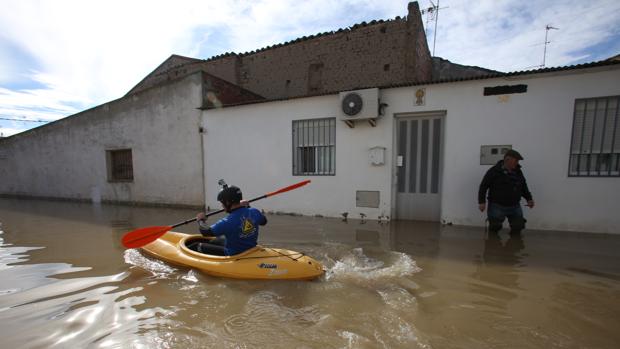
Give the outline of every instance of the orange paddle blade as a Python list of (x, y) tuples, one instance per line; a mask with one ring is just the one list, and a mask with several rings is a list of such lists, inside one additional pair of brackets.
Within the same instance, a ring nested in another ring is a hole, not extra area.
[(138, 248), (156, 240), (163, 235), (168, 231), (172, 229), (172, 226), (154, 226), (142, 228), (128, 232), (122, 238), (122, 244), (127, 248)]
[(311, 180), (305, 180), (300, 182), (289, 186), (270, 193), (267, 193), (266, 196), (267, 197), (282, 193), (298, 188), (307, 184), (311, 182)]

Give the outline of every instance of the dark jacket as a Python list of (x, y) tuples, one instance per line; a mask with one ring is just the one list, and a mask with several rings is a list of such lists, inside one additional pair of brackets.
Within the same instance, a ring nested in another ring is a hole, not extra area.
[(490, 168), (486, 173), (480, 185), (478, 195), (478, 203), (481, 204), (485, 203), (485, 195), (488, 189), (488, 202), (495, 203), (504, 206), (517, 206), (523, 196), (527, 201), (532, 200), (532, 196), (529, 190), (520, 165), (511, 173), (503, 167), (503, 160), (500, 160), (497, 164)]

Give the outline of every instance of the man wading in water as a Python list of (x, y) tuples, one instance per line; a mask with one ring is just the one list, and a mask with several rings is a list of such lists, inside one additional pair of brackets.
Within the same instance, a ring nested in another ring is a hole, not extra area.
[(488, 190), (488, 208), (487, 215), (489, 223), (489, 231), (496, 234), (502, 227), (503, 221), (507, 218), (511, 229), (510, 234), (520, 234), (521, 230), (525, 228), (525, 221), (520, 204), (521, 197), (526, 199), (528, 207), (533, 208), (534, 202), (518, 161), (524, 158), (516, 151), (511, 149), (506, 152), (503, 160), (501, 160), (487, 171), (479, 187), (478, 198), (480, 212), (484, 212), (486, 205), (485, 196)]

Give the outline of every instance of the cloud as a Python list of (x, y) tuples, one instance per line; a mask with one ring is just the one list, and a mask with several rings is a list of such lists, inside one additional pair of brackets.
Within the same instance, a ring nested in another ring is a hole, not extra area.
[[(601, 1), (540, 1), (536, 2), (508, 1), (487, 1), (469, 2), (454, 0), (441, 2), (448, 7), (440, 11), (437, 34), (436, 55), (464, 64), (481, 66), (492, 69), (503, 71), (521, 70), (540, 66), (543, 60), (545, 33), (545, 26), (549, 24), (560, 29), (549, 31), (546, 61), (546, 66), (559, 66), (603, 59), (615, 54), (614, 47), (610, 46), (608, 50), (598, 51), (596, 55), (583, 56), (584, 49), (606, 42), (618, 31), (617, 23), (620, 23), (620, 2), (607, 0)], [(431, 35), (428, 42), (432, 42)]]
[[(178, 1), (172, 4), (166, 1), (53, 1), (20, 0), (3, 4), (3, 9), (0, 13), (0, 47), (4, 48), (0, 60), (0, 66), (11, 68), (0, 70), (0, 101), (2, 105), (0, 117), (24, 117), (34, 119), (57, 119), (122, 96), (173, 53), (204, 58), (230, 51), (245, 52), (276, 43), (353, 24), (361, 19), (382, 18), (385, 10), (397, 8), (402, 16), (406, 13), (406, 3), (402, 1), (396, 6), (396, 2), (379, 9), (372, 1), (354, 2), (317, 1), (299, 2), (274, 0), (210, 2), (200, 0)], [(26, 130), (32, 124), (20, 123)]]
[[(407, 15), (407, 0), (378, 1), (330, 0), (288, 1), (281, 0), (231, 1), (178, 0), (173, 3), (158, 0), (104, 1), (59, 0), (51, 1), (21, 0), (4, 2), (0, 18), (0, 117), (9, 115), (39, 119), (56, 119), (119, 98), (173, 53), (204, 59), (225, 52), (246, 52), (301, 37), (348, 27), (359, 22)], [(542, 60), (545, 24), (551, 24), (561, 29), (549, 32), (547, 63), (554, 66), (603, 58), (619, 46), (606, 44), (611, 40), (617, 40), (620, 20), (620, 2), (613, 0), (598, 0), (587, 2), (572, 0), (526, 2), (514, 0), (490, 1), (442, 0), (439, 17), (436, 54), (457, 63), (481, 66), (499, 70), (519, 70), (541, 64)], [(429, 45), (432, 49), (432, 34), (433, 22), (429, 22)], [(420, 8), (428, 8), (430, 1), (420, 0)], [(25, 129), (33, 124), (19, 123)], [(0, 119), (0, 126), (7, 127)]]
[(71, 104), (74, 100), (73, 96), (69, 94), (64, 94), (56, 89), (36, 89), (21, 91), (15, 91), (3, 88), (0, 88), (0, 132), (4, 137), (9, 136), (22, 131), (45, 124), (38, 121), (53, 121), (66, 116), (79, 112), (79, 108), (72, 107)]
[(0, 127), (0, 138), (4, 137), (8, 137), (13, 135), (24, 131), (23, 128), (19, 128), (7, 127), (4, 126)]
[(329, 1), (325, 0), (301, 1), (265, 0), (241, 3), (226, 20), (221, 21), (219, 25), (211, 28), (210, 37), (216, 40), (223, 35), (227, 38), (227, 51), (239, 53), (247, 52), (302, 37), (329, 31), (335, 31), (363, 21), (392, 18), (398, 15), (403, 16), (407, 15), (407, 1), (378, 2), (369, 0), (365, 1)]

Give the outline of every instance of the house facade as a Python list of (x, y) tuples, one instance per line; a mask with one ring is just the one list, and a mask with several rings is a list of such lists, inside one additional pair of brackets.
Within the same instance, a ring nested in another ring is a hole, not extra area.
[(202, 102), (202, 79), (199, 73), (162, 86), (151, 88), (133, 96), (113, 101), (46, 125), (0, 140), (0, 193), (4, 195), (90, 201), (95, 202), (141, 203), (163, 203), (195, 206), (202, 205), (203, 175), (201, 161), (202, 156), (201, 137), (199, 132), (201, 114), (198, 108)]
[(464, 67), (429, 56), (417, 3), (409, 3), (407, 17), (361, 24), (243, 54), (229, 54), (203, 60), (173, 55), (119, 99), (17, 135), (0, 139), (0, 195), (136, 204), (220, 207), (216, 200), (219, 179), (242, 187), (247, 198), (310, 178), (313, 184), (260, 202), (259, 206), (267, 211), (318, 216), (381, 220), (420, 220), (479, 226), (485, 223), (485, 214), (478, 211), (477, 190), (485, 171), (512, 147), (524, 155), (523, 169), (537, 204), (533, 210), (525, 209), (529, 228), (620, 233), (619, 198), (620, 126), (618, 107), (620, 65), (618, 60), (524, 72), (501, 73), (475, 67)]
[[(303, 38), (242, 54), (225, 54), (205, 60), (172, 55), (121, 98), (43, 126), (0, 140), (0, 195), (125, 203), (134, 204), (204, 206), (204, 179), (203, 147), (202, 109), (262, 100), (324, 93), (328, 90), (350, 89), (360, 85), (393, 82), (403, 83), (430, 79), (433, 67), (424, 34), (419, 7), (414, 1), (408, 5), (407, 16), (358, 24), (348, 28)], [(218, 152), (222, 146), (216, 145), (209, 152)]]
[[(620, 65), (612, 61), (586, 65), (488, 76), (484, 78), (438, 83), (379, 87), (376, 92), (384, 111), (373, 119), (353, 120), (343, 113), (342, 94), (337, 93), (311, 97), (246, 104), (203, 111), (203, 126), (207, 132), (205, 139), (205, 196), (208, 207), (216, 207), (217, 179), (223, 178), (242, 187), (248, 197), (305, 179), (312, 179), (312, 184), (299, 190), (261, 202), (260, 207), (268, 211), (337, 217), (376, 219), (416, 219), (463, 225), (483, 226), (486, 215), (478, 210), (477, 199), (478, 186), (485, 172), (510, 148), (518, 150), (526, 158), (521, 163), (537, 206), (533, 209), (524, 208), (529, 228), (620, 233), (620, 177), (618, 164), (620, 155), (620, 118), (618, 114), (620, 94)], [(206, 150), (226, 145), (216, 152)]]
[(263, 98), (204, 72), (195, 72), (107, 103), (46, 125), (0, 140), (0, 195), (132, 204), (168, 205), (203, 207), (204, 178), (201, 109), (225, 103), (255, 101)]

